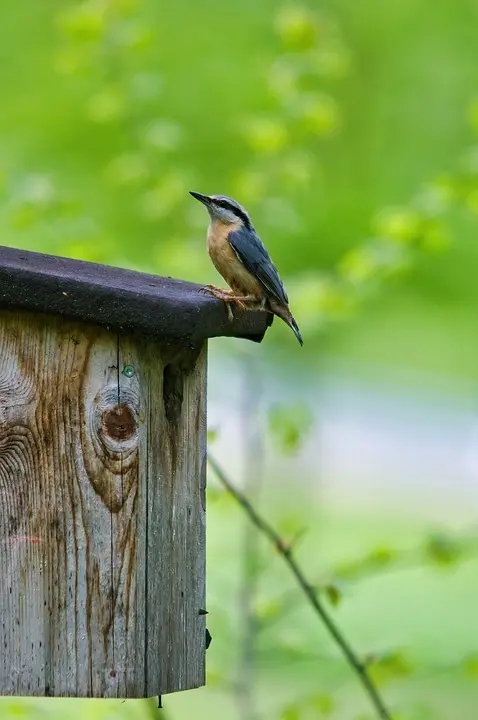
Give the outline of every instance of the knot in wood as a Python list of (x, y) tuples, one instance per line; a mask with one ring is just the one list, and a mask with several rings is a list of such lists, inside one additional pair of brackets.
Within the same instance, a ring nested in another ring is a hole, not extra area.
[(121, 388), (121, 396), (118, 400), (118, 387), (110, 383), (98, 392), (89, 410), (88, 417), (89, 432), (96, 454), (109, 469), (116, 473), (122, 473), (127, 470), (137, 453), (139, 434), (138, 436), (139, 416), (139, 390), (136, 385), (126, 388)]
[(136, 431), (137, 425), (132, 411), (126, 404), (117, 404), (114, 408), (103, 411), (101, 421), (103, 433), (110, 436), (114, 440), (120, 442), (124, 441), (132, 437)]
[(111, 512), (118, 512), (124, 505), (137, 481), (140, 399), (139, 386), (137, 382), (118, 388), (118, 383), (110, 382), (95, 395), (90, 404), (85, 406), (86, 420), (82, 433), (83, 455), (89, 480), (94, 489)]

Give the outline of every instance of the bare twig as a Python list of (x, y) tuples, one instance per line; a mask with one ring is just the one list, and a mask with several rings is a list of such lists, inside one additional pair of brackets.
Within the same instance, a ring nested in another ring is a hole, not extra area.
[(289, 568), (307, 599), (321, 619), (328, 631), (343, 653), (350, 666), (357, 675), (381, 720), (392, 720), (392, 716), (386, 707), (366, 668), (336, 625), (320, 600), (316, 591), (308, 582), (300, 566), (293, 555), (291, 546), (283, 542), (279, 534), (255, 509), (244, 494), (234, 486), (215, 459), (209, 453), (208, 461), (218, 479), (241, 506), (257, 529), (270, 541)]

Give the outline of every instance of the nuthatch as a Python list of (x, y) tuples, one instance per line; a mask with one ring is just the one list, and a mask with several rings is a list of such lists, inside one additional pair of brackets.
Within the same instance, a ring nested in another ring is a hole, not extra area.
[[(219, 195), (208, 196), (190, 190), (191, 195), (205, 205), (210, 217), (207, 239), (208, 252), (216, 268), (231, 288), (232, 292), (209, 285), (206, 289), (213, 295), (227, 303), (235, 303), (243, 309), (247, 305), (268, 310), (282, 319), (293, 331), (299, 343), (303, 345), (301, 333), (289, 309), (289, 301), (281, 279), (265, 247), (257, 234), (245, 209), (236, 201), (227, 196)], [(229, 305), (227, 305), (229, 317), (233, 317)]]

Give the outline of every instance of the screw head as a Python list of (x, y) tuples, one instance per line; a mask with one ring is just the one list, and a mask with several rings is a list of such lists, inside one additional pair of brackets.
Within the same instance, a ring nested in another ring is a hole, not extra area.
[(122, 374), (129, 378), (133, 377), (135, 373), (135, 368), (131, 365), (127, 365), (122, 369)]

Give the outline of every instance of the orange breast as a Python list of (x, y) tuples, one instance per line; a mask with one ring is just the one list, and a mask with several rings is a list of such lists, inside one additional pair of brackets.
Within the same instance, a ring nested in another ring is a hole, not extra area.
[(257, 279), (248, 271), (236, 255), (228, 240), (228, 235), (239, 228), (232, 224), (225, 224), (216, 222), (209, 227), (207, 242), (208, 251), (212, 261), (216, 268), (234, 292), (243, 295), (254, 295), (260, 300), (263, 295), (263, 290), (261, 285)]

